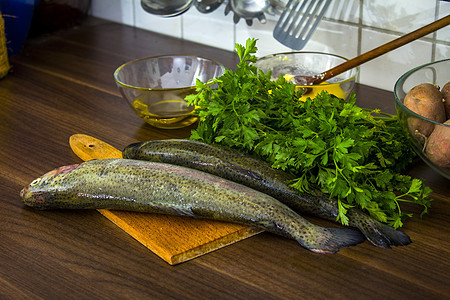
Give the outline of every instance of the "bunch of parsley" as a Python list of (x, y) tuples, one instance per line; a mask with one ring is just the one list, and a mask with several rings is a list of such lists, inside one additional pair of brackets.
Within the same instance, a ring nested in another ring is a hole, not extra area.
[(191, 133), (191, 139), (228, 146), (246, 152), (255, 154), (273, 166), (294, 174), (297, 178), (290, 184), (301, 192), (309, 192), (316, 188), (338, 199), (339, 207), (338, 220), (348, 225), (347, 208), (356, 206), (368, 211), (373, 217), (396, 228), (401, 227), (405, 218), (412, 216), (401, 211), (400, 202), (412, 202), (423, 206), (422, 214), (427, 212), (431, 201), (429, 197), (432, 190), (421, 181), (400, 173), (412, 161), (414, 154), (405, 142), (406, 137), (395, 116), (384, 114), (377, 110), (366, 110), (355, 105), (355, 99), (353, 95), (346, 101), (324, 92), (311, 99), (299, 101), (302, 91), (295, 90), (295, 85), (281, 77), (273, 82), (270, 74), (257, 69), (252, 63), (256, 61), (256, 39), (248, 39), (245, 47), (236, 43), (236, 49), (240, 62), (236, 71), (227, 69), (225, 74), (208, 84), (197, 81), (197, 94), (186, 97), (189, 104), (198, 106), (196, 113), (200, 119), (199, 127)]

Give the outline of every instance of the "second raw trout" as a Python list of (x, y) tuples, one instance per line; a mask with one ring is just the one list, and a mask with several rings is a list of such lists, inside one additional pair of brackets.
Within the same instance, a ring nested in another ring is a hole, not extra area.
[[(143, 160), (173, 164), (200, 170), (247, 186), (272, 196), (298, 212), (311, 214), (328, 220), (335, 221), (339, 212), (337, 200), (328, 197), (318, 192), (314, 195), (305, 193), (301, 194), (295, 189), (289, 186), (289, 181), (295, 179), (291, 174), (273, 168), (266, 163), (235, 150), (196, 141), (179, 139), (147, 141), (128, 145), (123, 152), (123, 158)], [(393, 245), (406, 245), (411, 243), (408, 235), (376, 220), (367, 215), (357, 208), (349, 208), (347, 214), (351, 226), (356, 227), (363, 233), (370, 242), (379, 247), (387, 248)]]

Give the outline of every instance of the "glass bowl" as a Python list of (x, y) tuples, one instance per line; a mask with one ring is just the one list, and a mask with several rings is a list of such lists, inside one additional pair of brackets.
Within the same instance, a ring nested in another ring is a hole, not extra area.
[[(277, 53), (259, 58), (255, 63), (258, 68), (265, 72), (272, 71), (272, 79), (277, 79), (280, 75), (285, 76), (286, 79), (294, 83), (293, 78), (294, 75), (317, 75), (349, 60), (341, 56), (319, 52), (289, 52), (287, 53)], [(308, 93), (304, 94), (301, 98), (312, 97), (324, 90), (340, 98), (347, 99), (354, 87), (356, 77), (360, 71), (358, 66), (318, 85), (311, 85), (305, 86), (297, 84), (297, 88), (308, 88)]]
[[(400, 123), (407, 133), (411, 144), (414, 150), (420, 157), (426, 163), (437, 172), (446, 178), (450, 180), (450, 165), (442, 161), (442, 159), (438, 160), (430, 149), (435, 146), (437, 141), (442, 150), (442, 154), (447, 149), (447, 162), (450, 162), (449, 152), (450, 146), (450, 126), (445, 124), (433, 121), (414, 112), (404, 105), (404, 99), (408, 92), (414, 87), (423, 83), (430, 83), (442, 88), (450, 79), (450, 59), (446, 59), (440, 61), (432, 62), (415, 68), (407, 72), (400, 77), (395, 84), (394, 88), (395, 104)], [(411, 127), (414, 122), (421, 122), (421, 128), (431, 127), (431, 134), (427, 133), (423, 134), (415, 130)], [(431, 135), (439, 133), (438, 140)]]
[(182, 128), (190, 125), (197, 121), (197, 117), (193, 115), (194, 106), (189, 106), (185, 100), (186, 96), (195, 92), (196, 79), (205, 83), (214, 78), (224, 74), (226, 68), (220, 63), (210, 59), (197, 56), (183, 55), (177, 56), (169, 55), (142, 58), (131, 61), (117, 68), (114, 74), (115, 81), (123, 97), (128, 103), (136, 114), (146, 122), (151, 125), (159, 128), (170, 129)]

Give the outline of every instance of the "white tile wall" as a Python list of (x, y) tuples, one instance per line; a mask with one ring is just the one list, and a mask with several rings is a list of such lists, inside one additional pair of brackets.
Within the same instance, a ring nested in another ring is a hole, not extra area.
[[(450, 15), (450, 2), (446, 1), (440, 1), (438, 8), (438, 14), (439, 18), (441, 18)], [(446, 41), (449, 42), (450, 40), (450, 29), (448, 26), (447, 28), (437, 31), (437, 39), (442, 41)], [(447, 51), (447, 57), (450, 57), (448, 53)]]
[(268, 19), (266, 23), (262, 24), (258, 21), (254, 21), (252, 26), (248, 26), (244, 20), (240, 20), (240, 22), (235, 26), (236, 36), (236, 43), (245, 45), (246, 40), (250, 37), (259, 39), (258, 40), (257, 44), (258, 50), (256, 54), (259, 57), (264, 56), (270, 54), (281, 52), (287, 52), (291, 51), (291, 49), (281, 44), (273, 38), (272, 31), (266, 29), (269, 28), (274, 28), (276, 21), (274, 20)]
[[(333, 0), (324, 18), (310, 40), (302, 51), (318, 51), (334, 53), (350, 58), (365, 52), (402, 35), (450, 14), (450, 2), (435, 0)], [(214, 12), (207, 14), (200, 13), (193, 6), (185, 13), (180, 16), (168, 18), (152, 15), (143, 10), (139, 0), (92, 0), (91, 14), (97, 17), (180, 38), (231, 51), (236, 43), (244, 43), (248, 37), (258, 38), (258, 56), (281, 52), (292, 51), (273, 38), (272, 31), (278, 19), (278, 15), (273, 16), (266, 14), (267, 22), (263, 24), (254, 19), (252, 26), (248, 26), (242, 18), (236, 25), (233, 21), (233, 13), (224, 15), (227, 0)], [(450, 25), (432, 34), (404, 46), (363, 65), (358, 79), (360, 83), (392, 91), (396, 79), (406, 71), (421, 64), (440, 59), (450, 58)]]
[(450, 47), (448, 46), (438, 44), (437, 46), (436, 44), (435, 55), (435, 60), (439, 60), (446, 59), (450, 58)]
[(318, 51), (338, 54), (347, 58), (352, 58), (358, 55), (358, 33), (358, 28), (355, 26), (350, 26), (346, 24), (333, 22), (326, 20), (322, 20), (319, 26), (311, 39), (301, 51)]
[(212, 12), (207, 14), (200, 13), (193, 7), (179, 18), (182, 19), (183, 31), (183, 38), (192, 41), (231, 51), (235, 50), (234, 49), (235, 36), (234, 25), (230, 15), (226, 16), (224, 15), (223, 6), (222, 4), (219, 8)]
[(333, 0), (331, 4), (324, 17), (328, 19), (337, 20), (346, 22), (359, 23), (359, 17), (360, 1), (354, 0)]
[[(389, 90), (393, 90), (394, 84), (399, 77), (413, 67), (421, 65), (430, 61), (432, 50), (432, 44), (421, 40), (417, 40), (410, 43), (363, 64), (360, 69), (360, 82), (371, 86)], [(386, 43), (396, 38), (396, 36), (368, 29), (363, 29), (362, 39), (361, 44), (363, 53), (377, 47), (381, 44)]]
[[(183, 38), (182, 33), (183, 33), (182, 18), (178, 17), (165, 18), (158, 15), (154, 15), (150, 14), (143, 10), (140, 4), (140, 1), (135, 1), (134, 10), (134, 25), (137, 27), (148, 30), (158, 32), (162, 34), (171, 36), (179, 38)], [(128, 2), (131, 0), (124, 0)]]
[(411, 31), (426, 25), (434, 20), (435, 14), (435, 6), (436, 0), (399, 0), (395, 1), (377, 0), (368, 0), (363, 2), (363, 14), (362, 23), (368, 26), (400, 32), (406, 32)]
[(91, 2), (91, 15), (95, 16), (115, 22), (130, 25), (135, 25), (134, 14), (134, 4), (133, 0), (107, 0), (99, 1), (95, 0)]

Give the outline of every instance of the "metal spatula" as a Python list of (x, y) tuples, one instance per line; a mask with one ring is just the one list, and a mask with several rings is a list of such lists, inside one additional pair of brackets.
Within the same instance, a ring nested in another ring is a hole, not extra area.
[(281, 15), (279, 20), (274, 29), (273, 35), (275, 39), (284, 45), (295, 50), (299, 50), (303, 48), (308, 41), (318, 25), (330, 4), (332, 0), (289, 0), (286, 6), (286, 8)]

